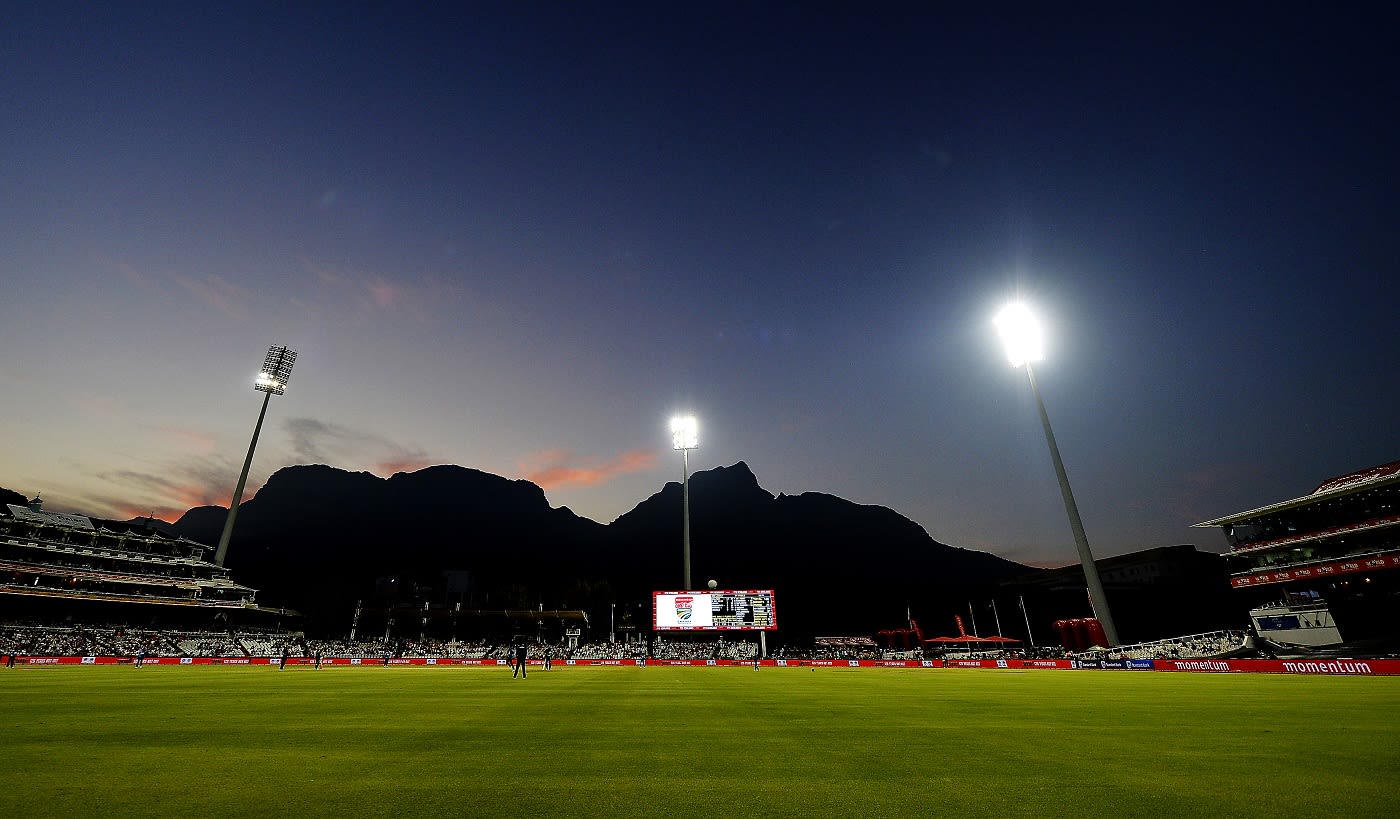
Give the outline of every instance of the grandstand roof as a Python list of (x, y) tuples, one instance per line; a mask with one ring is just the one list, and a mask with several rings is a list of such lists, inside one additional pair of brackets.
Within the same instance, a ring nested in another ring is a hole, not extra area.
[(1330, 479), (1321, 484), (1308, 495), (1235, 514), (1194, 524), (1192, 528), (1202, 528), (1229, 525), (1292, 509), (1299, 508), (1384, 485), (1400, 483), (1400, 460)]
[(1240, 554), (1273, 550), (1286, 546), (1292, 546), (1302, 543), (1361, 533), (1400, 525), (1400, 516), (1389, 516), (1384, 518), (1379, 518), (1317, 531), (1311, 531), (1271, 540), (1255, 542), (1235, 546), (1232, 550), (1231, 554)]
[(91, 530), (95, 529), (91, 520), (85, 516), (44, 511), (11, 504), (5, 504), (10, 516), (20, 521)]

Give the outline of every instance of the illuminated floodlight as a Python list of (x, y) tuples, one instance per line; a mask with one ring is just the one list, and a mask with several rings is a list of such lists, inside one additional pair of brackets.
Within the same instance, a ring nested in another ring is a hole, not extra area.
[(215, 555), (215, 563), (220, 566), (224, 565), (236, 519), (257, 443), (271, 396), (284, 394), (297, 353), (284, 346), (271, 346), (268, 351), (265, 361), (254, 383), (254, 389), (265, 394), (242, 470), (234, 491)]
[(1000, 335), (1011, 366), (1018, 367), (1043, 359), (1043, 340), (1039, 322), (1027, 306), (1020, 302), (1014, 302), (1004, 307), (995, 317), (994, 322)]
[(283, 346), (271, 346), (269, 350), (267, 356), (259, 374), (255, 380), (254, 389), (268, 393), (283, 395), (298, 353)]
[(698, 447), (698, 424), (694, 416), (679, 416), (671, 419), (671, 430), (673, 437), (673, 449), (680, 450), (688, 450)]
[(688, 479), (689, 475), (688, 456), (689, 450), (698, 447), (698, 424), (694, 416), (673, 416), (670, 426), (673, 438), (673, 448), (682, 452), (683, 474), (682, 484), (683, 566), (683, 588), (689, 590), (693, 588), (691, 582), (690, 510)]
[(994, 319), (1012, 367), (1025, 368), (1047, 443), (1084, 573), (1091, 606), (1103, 629), (1110, 647), (1119, 645), (1119, 638), (1097, 568), (1068, 479), (1044, 402), (1039, 390), (1032, 363), (1041, 360), (1043, 353), (1040, 326), (1033, 313), (1022, 302), (1013, 302), (1002, 309)]

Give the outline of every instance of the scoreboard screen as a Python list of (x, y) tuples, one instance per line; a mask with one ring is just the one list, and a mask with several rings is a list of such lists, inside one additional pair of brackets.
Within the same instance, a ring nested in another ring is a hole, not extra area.
[(657, 591), (653, 593), (653, 626), (656, 631), (682, 630), (776, 630), (777, 626), (772, 590), (696, 590), (692, 591)]

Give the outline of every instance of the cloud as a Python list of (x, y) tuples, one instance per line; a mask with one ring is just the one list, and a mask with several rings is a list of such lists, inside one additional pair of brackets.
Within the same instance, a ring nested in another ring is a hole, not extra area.
[(323, 298), (317, 300), (318, 305), (340, 305), (341, 309), (347, 308), (365, 317), (381, 318), (386, 314), (403, 316), (424, 323), (434, 320), (442, 304), (453, 296), (453, 288), (435, 279), (410, 280), (380, 272), (361, 271), (317, 262), (303, 258), (302, 263), (313, 276), (321, 291)]
[(216, 451), (217, 441), (215, 436), (206, 431), (194, 429), (164, 425), (144, 425), (175, 440), (183, 450), (207, 454)]
[[(97, 473), (95, 477), (120, 487), (121, 495), (89, 494), (81, 498), (82, 506), (92, 514), (120, 519), (152, 515), (163, 520), (174, 521), (191, 508), (201, 506), (229, 506), (239, 470), (237, 464), (223, 456), (199, 456), (167, 462), (156, 472), (136, 470), (115, 470)], [(261, 486), (255, 480), (245, 485), (244, 500), (254, 495)], [(133, 497), (145, 498), (144, 502), (132, 501)]]
[(251, 316), (247, 304), (248, 292), (215, 274), (207, 274), (201, 277), (191, 277), (171, 270), (166, 275), (199, 302), (236, 320), (246, 320)]
[(420, 449), (410, 448), (377, 434), (311, 418), (297, 417), (283, 422), (291, 438), (294, 458), (298, 463), (322, 463), (340, 466), (369, 462), (371, 471), (383, 475), (416, 470), (442, 462)]
[[(211, 438), (203, 432), (172, 427), (157, 428), (186, 442), (182, 448), (188, 455), (144, 469), (126, 469), (97, 472), (93, 476), (116, 488), (114, 492), (74, 492), (68, 494), (83, 513), (120, 519), (150, 516), (173, 521), (193, 507), (212, 505), (228, 507), (240, 470), (240, 463), (216, 452)], [(292, 459), (280, 459), (282, 463), (323, 463), (347, 469), (368, 468), (380, 475), (415, 470), (442, 462), (419, 450), (403, 446), (380, 435), (302, 416), (283, 422), (292, 442)], [(256, 494), (262, 485), (251, 476), (242, 496), (245, 502)]]
[(635, 450), (621, 453), (606, 462), (587, 462), (580, 464), (573, 463), (575, 456), (572, 451), (555, 449), (542, 451), (528, 456), (518, 463), (518, 467), (525, 478), (545, 489), (550, 489), (570, 485), (590, 486), (605, 483), (621, 475), (648, 470), (655, 464), (656, 452), (649, 450)]
[(432, 466), (440, 464), (440, 460), (428, 458), (420, 454), (410, 453), (405, 453), (400, 456), (379, 461), (372, 467), (371, 471), (379, 475), (390, 475), (401, 472), (414, 472)]
[(291, 439), (294, 459), (302, 463), (326, 463), (333, 459), (328, 453), (332, 450), (342, 450), (354, 447), (372, 436), (359, 434), (347, 427), (310, 418), (295, 417), (287, 420), (283, 424)]
[(378, 278), (369, 281), (366, 285), (373, 301), (379, 308), (388, 308), (393, 306), (403, 297), (403, 289), (394, 283)]
[[(252, 313), (249, 302), (255, 294), (217, 274), (210, 273), (198, 276), (194, 276), (171, 270), (161, 274), (153, 274), (143, 271), (124, 261), (113, 260), (104, 256), (98, 256), (96, 262), (112, 266), (135, 288), (155, 293), (167, 298), (181, 293), (199, 303), (236, 320), (243, 321), (251, 317)], [(167, 286), (167, 281), (175, 284), (174, 290)]]
[[(92, 476), (111, 486), (113, 491), (80, 490), (63, 493), (79, 513), (123, 520), (150, 515), (173, 522), (191, 508), (202, 506), (230, 506), (241, 463), (215, 451), (213, 439), (203, 432), (173, 427), (155, 427), (184, 441), (184, 456), (143, 469), (123, 469), (95, 472)], [(292, 418), (284, 423), (291, 438), (294, 457), (290, 463), (324, 463), (348, 469), (369, 467), (377, 474), (412, 471), (441, 462), (423, 452), (399, 444), (379, 435), (309, 418)], [(251, 476), (242, 496), (244, 502), (254, 496), (262, 484)]]

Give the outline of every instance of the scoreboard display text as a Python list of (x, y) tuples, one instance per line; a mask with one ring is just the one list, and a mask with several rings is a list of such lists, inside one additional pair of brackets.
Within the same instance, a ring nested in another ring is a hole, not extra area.
[(693, 630), (775, 630), (777, 626), (772, 590), (698, 590), (694, 591), (654, 591), (653, 626), (658, 631)]

